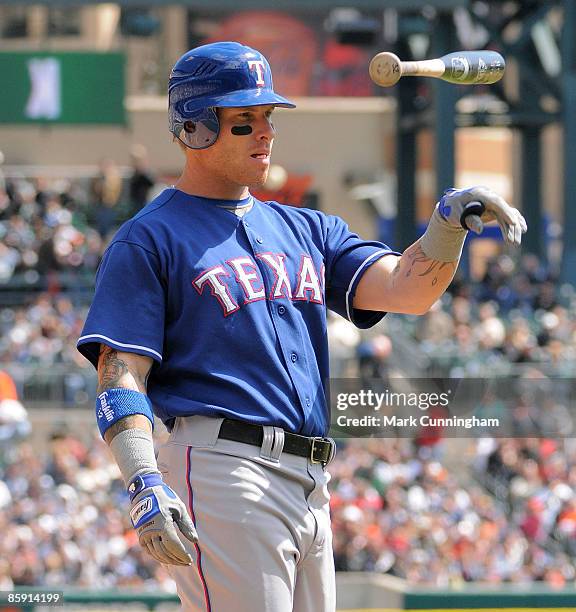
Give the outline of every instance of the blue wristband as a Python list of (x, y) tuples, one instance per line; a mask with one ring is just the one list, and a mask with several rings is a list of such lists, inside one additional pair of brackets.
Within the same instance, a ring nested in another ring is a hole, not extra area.
[(96, 398), (96, 412), (97, 422), (102, 438), (104, 435), (105, 431), (117, 421), (129, 415), (136, 414), (142, 414), (148, 418), (154, 428), (154, 419), (152, 405), (148, 397), (143, 393), (129, 389), (119, 388), (114, 388), (103, 392)]

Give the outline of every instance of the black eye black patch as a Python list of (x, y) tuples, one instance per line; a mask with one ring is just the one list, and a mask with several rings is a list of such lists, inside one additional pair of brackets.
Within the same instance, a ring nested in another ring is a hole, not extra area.
[(231, 129), (231, 133), (238, 136), (247, 135), (251, 134), (253, 130), (251, 126), (247, 125), (242, 125), (244, 126), (233, 126)]

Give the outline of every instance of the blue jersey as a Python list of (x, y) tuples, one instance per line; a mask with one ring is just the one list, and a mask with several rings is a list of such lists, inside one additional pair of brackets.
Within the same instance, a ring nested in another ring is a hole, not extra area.
[(364, 270), (391, 250), (381, 243), (362, 241), (340, 218), (315, 211), (254, 200), (251, 210), (241, 218), (220, 204), (246, 204), (191, 196), (176, 189), (167, 189), (120, 229), (104, 255), (97, 274), (95, 295), (77, 348), (96, 366), (100, 342), (121, 351), (150, 356), (154, 361), (146, 387), (156, 415), (170, 428), (176, 416), (199, 415), (234, 418), (260, 424), (277, 426), (304, 435), (326, 435), (330, 421), (325, 389), (328, 379), (327, 306), (364, 329), (380, 321), (384, 313), (355, 310), (352, 305), (356, 288)]

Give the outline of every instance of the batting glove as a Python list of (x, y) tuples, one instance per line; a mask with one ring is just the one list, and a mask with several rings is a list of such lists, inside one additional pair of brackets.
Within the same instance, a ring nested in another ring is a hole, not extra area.
[(149, 473), (138, 476), (131, 481), (128, 487), (128, 491), (132, 504), (130, 514), (133, 526), (139, 537), (139, 543), (151, 556), (161, 563), (176, 565), (191, 565), (192, 557), (185, 549), (177, 533), (175, 524), (185, 537), (193, 543), (198, 541), (197, 532), (184, 504), (172, 489), (164, 483), (160, 474), (156, 473)]
[(501, 197), (486, 187), (477, 187), (459, 190), (452, 188), (446, 191), (438, 204), (437, 210), (441, 217), (452, 226), (471, 230), (478, 234), (483, 232), (484, 223), (495, 220), (499, 226), (505, 242), (518, 246), (521, 242), (522, 234), (527, 231), (527, 225), (525, 219), (519, 211), (511, 206)]

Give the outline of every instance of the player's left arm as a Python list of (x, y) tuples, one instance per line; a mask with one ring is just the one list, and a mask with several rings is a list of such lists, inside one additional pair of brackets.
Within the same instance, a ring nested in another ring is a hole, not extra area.
[(424, 314), (445, 291), (454, 277), (460, 258), (467, 231), (462, 225), (461, 219), (467, 205), (479, 201), (483, 206), (483, 214), (467, 216), (467, 225), (478, 234), (482, 232), (484, 223), (495, 220), (499, 226), (505, 242), (518, 246), (522, 236), (527, 230), (526, 222), (520, 212), (508, 204), (503, 198), (483, 186), (462, 190), (449, 189), (437, 205), (424, 235), (407, 249), (401, 256), (389, 255), (380, 259), (365, 271), (357, 287), (353, 304), (355, 309), (382, 311), (409, 314)]

